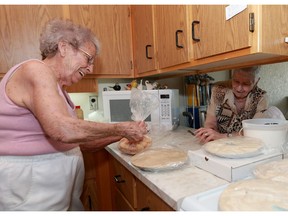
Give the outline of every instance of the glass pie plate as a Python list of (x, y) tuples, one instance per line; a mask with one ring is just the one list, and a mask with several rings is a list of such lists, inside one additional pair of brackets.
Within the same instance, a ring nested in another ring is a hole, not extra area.
[(220, 157), (229, 158), (240, 158), (251, 157), (256, 156), (263, 153), (264, 144), (262, 140), (255, 138), (240, 136), (236, 136), (238, 137), (229, 137), (216, 140), (206, 143), (203, 147), (205, 151), (209, 153)]
[(131, 164), (145, 171), (160, 171), (167, 170), (176, 169), (184, 165), (188, 160), (188, 156), (187, 152), (184, 151), (176, 148), (169, 148), (160, 147), (156, 148), (150, 148), (143, 151), (131, 157), (131, 161), (130, 159)]
[(279, 182), (271, 180), (265, 179), (246, 179), (231, 184), (226, 188), (224, 190), (220, 196), (218, 206), (219, 204), (219, 210), (230, 211), (279, 211), (288, 210), (288, 184), (283, 182)]

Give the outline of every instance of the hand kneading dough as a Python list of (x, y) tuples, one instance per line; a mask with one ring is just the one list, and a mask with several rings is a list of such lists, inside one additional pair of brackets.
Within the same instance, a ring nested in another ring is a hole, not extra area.
[(124, 153), (128, 154), (133, 155), (145, 149), (150, 146), (152, 142), (151, 138), (146, 135), (145, 135), (143, 139), (143, 140), (138, 143), (133, 143), (131, 144), (127, 138), (123, 138), (119, 141), (118, 145), (118, 149), (123, 153)]
[(224, 138), (212, 141), (207, 143), (203, 146), (205, 150), (206, 151), (210, 153), (221, 157), (230, 158), (239, 158), (255, 156), (260, 154), (262, 149), (264, 145), (262, 140), (255, 138), (246, 137), (238, 136), (239, 137), (234, 137)]
[(278, 182), (274, 181), (265, 179), (249, 179), (247, 180), (242, 180), (231, 184), (224, 190), (220, 196), (218, 205), (220, 210), (229, 211), (262, 211), (281, 210), (288, 209), (288, 183)]

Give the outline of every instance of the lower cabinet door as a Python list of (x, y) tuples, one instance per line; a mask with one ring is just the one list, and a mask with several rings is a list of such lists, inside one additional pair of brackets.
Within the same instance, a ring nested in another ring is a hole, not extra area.
[(123, 195), (116, 187), (115, 189), (114, 206), (115, 209), (113, 210), (120, 211), (134, 211), (133, 207), (132, 207), (128, 201)]
[(136, 189), (135, 178), (132, 173), (128, 170), (119, 162), (111, 156), (111, 161), (110, 159), (111, 165), (111, 173), (112, 187), (115, 187), (125, 198), (130, 204), (133, 208), (136, 208)]
[(136, 178), (137, 192), (137, 209), (135, 210), (142, 211), (174, 211), (174, 209), (172, 208), (167, 204), (158, 196), (152, 191), (144, 184), (140, 181), (137, 179)]
[(91, 179), (92, 180), (87, 180), (84, 182), (83, 191), (81, 197), (82, 202), (86, 211), (94, 211), (99, 210), (99, 204), (97, 196), (97, 185), (95, 180)]

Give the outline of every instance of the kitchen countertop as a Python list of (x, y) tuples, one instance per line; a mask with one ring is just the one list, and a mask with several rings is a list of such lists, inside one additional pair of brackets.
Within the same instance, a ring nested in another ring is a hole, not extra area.
[[(230, 183), (210, 173), (193, 166), (189, 160), (184, 166), (183, 166), (173, 170), (168, 170), (156, 172), (152, 171), (144, 171), (132, 165), (130, 161), (131, 156), (120, 152), (117, 147), (118, 143), (114, 143), (106, 147), (106, 150), (120, 162), (124, 166), (156, 194), (164, 201), (174, 209), (179, 210), (181, 202), (185, 197), (193, 195)], [(192, 128), (182, 127), (178, 127), (176, 130), (163, 132), (164, 131), (155, 131), (148, 134), (152, 139), (152, 143), (151, 147), (177, 147), (186, 151), (200, 149), (202, 145), (200, 145), (196, 138), (190, 134), (187, 130)]]

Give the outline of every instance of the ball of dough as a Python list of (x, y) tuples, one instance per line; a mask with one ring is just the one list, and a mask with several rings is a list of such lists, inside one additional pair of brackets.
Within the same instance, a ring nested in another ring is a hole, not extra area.
[(137, 143), (130, 143), (128, 139), (127, 138), (123, 138), (119, 141), (118, 145), (118, 149), (123, 153), (130, 154), (130, 155), (134, 155), (139, 152), (140, 152), (150, 146), (152, 142), (151, 138), (149, 136), (145, 135), (142, 141), (141, 141)]

